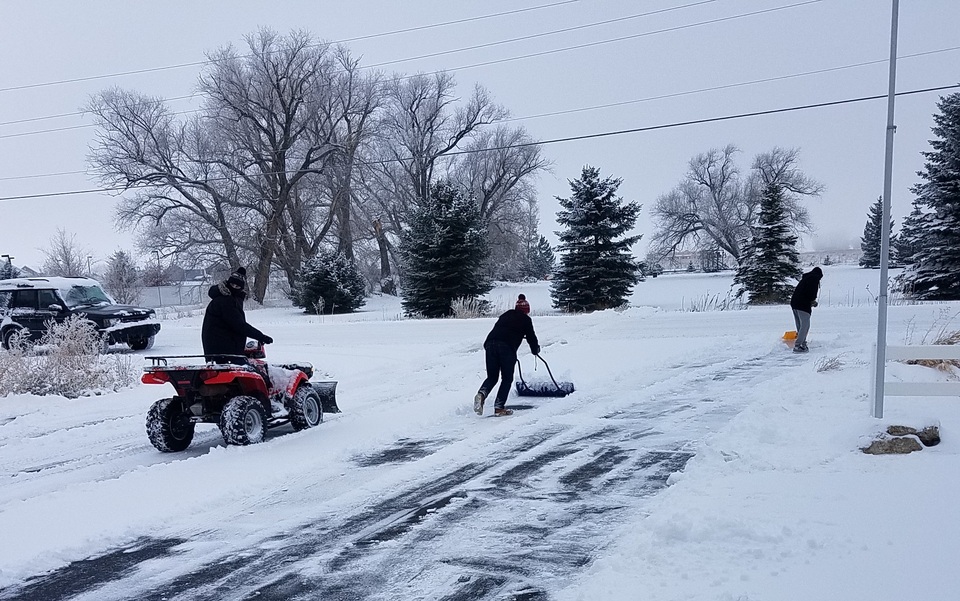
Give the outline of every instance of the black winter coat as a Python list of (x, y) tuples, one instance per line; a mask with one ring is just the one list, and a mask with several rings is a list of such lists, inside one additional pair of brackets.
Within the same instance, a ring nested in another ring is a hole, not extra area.
[(812, 309), (813, 303), (816, 299), (818, 294), (821, 280), (823, 276), (822, 270), (818, 267), (814, 267), (810, 272), (804, 273), (796, 287), (791, 299), (791, 308), (797, 310), (812, 313)]
[(211, 299), (206, 309), (203, 320), (201, 337), (204, 355), (243, 355), (247, 338), (251, 338), (262, 342), (266, 337), (261, 331), (246, 323), (243, 307), (242, 290), (237, 297), (231, 293), (231, 289), (226, 286), (215, 285), (207, 292)]
[(524, 337), (526, 337), (532, 353), (538, 354), (540, 350), (538, 340), (533, 327), (532, 320), (526, 313), (512, 308), (501, 315), (485, 340), (484, 347), (490, 341), (501, 341), (510, 345), (514, 350), (518, 349)]

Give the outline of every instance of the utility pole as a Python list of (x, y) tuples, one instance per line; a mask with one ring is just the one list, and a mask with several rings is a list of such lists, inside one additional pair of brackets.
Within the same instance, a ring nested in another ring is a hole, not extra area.
[(878, 322), (875, 363), (876, 369), (874, 387), (874, 396), (872, 414), (876, 418), (882, 418), (883, 414), (888, 294), (888, 260), (890, 241), (889, 223), (891, 208), (893, 151), (894, 136), (896, 128), (894, 121), (897, 53), (898, 19), (899, 0), (892, 0), (892, 10), (889, 67), (886, 134), (881, 233), (880, 268), (880, 282), (878, 302)]
[(155, 250), (158, 261), (158, 266), (157, 281), (156, 279), (158, 294), (158, 299), (159, 307), (162, 307), (162, 302), (161, 285), (162, 275), (161, 254), (159, 250)]

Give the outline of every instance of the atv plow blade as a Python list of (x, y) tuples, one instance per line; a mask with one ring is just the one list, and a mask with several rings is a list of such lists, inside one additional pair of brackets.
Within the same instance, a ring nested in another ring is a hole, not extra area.
[(336, 402), (336, 391), (337, 381), (325, 381), (323, 382), (309, 382), (319, 397), (321, 402), (322, 409), (324, 413), (340, 413), (341, 411)]

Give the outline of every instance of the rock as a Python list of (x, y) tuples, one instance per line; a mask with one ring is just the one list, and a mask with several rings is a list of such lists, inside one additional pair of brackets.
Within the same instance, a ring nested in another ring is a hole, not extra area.
[(918, 430), (910, 426), (892, 425), (887, 428), (887, 433), (893, 436), (903, 436), (912, 435), (917, 437), (924, 446), (935, 446), (940, 443), (939, 425), (929, 425), (918, 431)]
[(925, 446), (934, 446), (940, 443), (939, 426), (927, 426), (917, 433), (917, 436)]
[(905, 436), (886, 436), (873, 440), (869, 445), (861, 450), (866, 454), (880, 455), (883, 454), (905, 454), (917, 451), (922, 450), (923, 446), (916, 435), (907, 435)]
[(917, 430), (913, 427), (900, 425), (889, 425), (886, 431), (889, 435), (894, 436), (900, 436), (913, 435), (917, 434)]

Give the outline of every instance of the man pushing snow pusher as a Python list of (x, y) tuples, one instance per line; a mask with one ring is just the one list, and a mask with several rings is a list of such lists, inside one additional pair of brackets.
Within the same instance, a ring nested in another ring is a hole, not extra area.
[(500, 316), (484, 342), (486, 370), (487, 376), (474, 399), (474, 411), (479, 415), (483, 414), (484, 402), (498, 379), (502, 379), (494, 403), (494, 416), (510, 416), (514, 412), (504, 407), (513, 381), (513, 374), (517, 358), (517, 351), (525, 337), (533, 355), (539, 355), (540, 348), (529, 313), (531, 308), (524, 295), (520, 293), (514, 309), (505, 312)]

